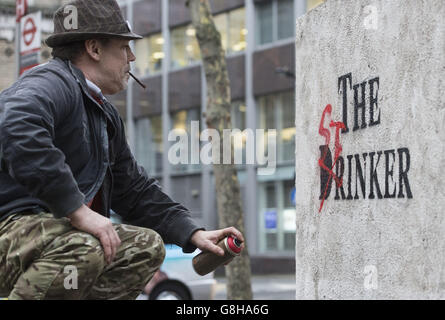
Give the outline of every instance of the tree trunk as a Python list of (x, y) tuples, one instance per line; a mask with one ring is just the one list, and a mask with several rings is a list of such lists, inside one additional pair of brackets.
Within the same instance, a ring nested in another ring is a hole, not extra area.
[[(230, 84), (226, 64), (225, 53), (222, 47), (221, 36), (215, 27), (208, 0), (190, 0), (186, 2), (190, 9), (193, 26), (196, 31), (196, 36), (200, 47), (207, 86), (207, 110), (205, 116), (208, 129), (214, 129), (218, 132), (221, 140), (224, 136), (223, 129), (232, 129), (230, 113), (231, 103)], [(223, 151), (227, 152), (224, 147), (225, 142), (219, 144), (219, 165), (215, 159), (213, 165), (215, 180), (219, 221), (219, 227), (224, 228), (232, 225), (244, 234), (243, 212), (240, 194), (240, 187), (234, 162), (234, 150), (231, 138), (226, 145), (230, 148), (231, 156), (230, 164), (224, 164), (223, 157)], [(227, 299), (252, 300), (250, 261), (246, 244), (241, 256), (235, 258), (232, 262), (225, 267), (227, 282)]]

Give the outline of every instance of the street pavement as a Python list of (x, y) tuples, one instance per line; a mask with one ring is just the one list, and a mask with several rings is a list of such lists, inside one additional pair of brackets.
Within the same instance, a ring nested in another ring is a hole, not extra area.
[[(253, 300), (295, 300), (296, 286), (295, 274), (291, 274), (287, 275), (252, 275), (251, 279), (253, 295)], [(216, 277), (217, 283), (214, 300), (226, 300), (226, 277)]]

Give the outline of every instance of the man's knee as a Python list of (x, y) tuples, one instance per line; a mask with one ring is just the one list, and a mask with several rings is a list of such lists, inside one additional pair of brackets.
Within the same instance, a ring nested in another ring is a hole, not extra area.
[(140, 235), (138, 235), (135, 240), (135, 244), (141, 251), (143, 259), (145, 259), (150, 269), (158, 269), (163, 262), (166, 254), (165, 249), (164, 243), (162, 237), (156, 232), (150, 229), (143, 228)]
[(157, 268), (159, 268), (163, 262), (165, 258), (166, 252), (164, 243), (162, 237), (157, 233), (153, 231), (154, 235), (153, 238), (154, 236), (153, 246), (152, 244), (153, 249), (152, 249), (155, 253), (155, 259), (157, 263), (158, 263)]
[(35, 260), (30, 268), (20, 276), (9, 297), (12, 299), (79, 299), (86, 295), (97, 280), (104, 268), (104, 256), (99, 241), (94, 237), (88, 234), (76, 231), (72, 231), (57, 238), (48, 245), (41, 257)]
[(66, 262), (66, 266), (71, 266), (75, 267), (79, 275), (88, 275), (91, 277), (98, 276), (103, 270), (105, 266), (104, 253), (99, 240), (92, 235), (82, 232), (73, 232), (59, 241), (60, 247), (67, 256)]
[(162, 238), (159, 234), (152, 230), (147, 229), (149, 234), (149, 241), (145, 244), (146, 246), (145, 250), (148, 254), (143, 264), (145, 270), (141, 270), (141, 274), (145, 274), (144, 280), (142, 284), (146, 285), (153, 276), (157, 270), (159, 270), (165, 258), (166, 252), (164, 243)]
[(123, 253), (123, 257), (125, 260), (146, 259), (158, 258), (162, 262), (165, 256), (165, 252), (164, 243), (160, 235), (154, 230), (147, 228), (123, 224), (119, 224), (116, 229), (120, 238), (124, 239), (119, 249)]

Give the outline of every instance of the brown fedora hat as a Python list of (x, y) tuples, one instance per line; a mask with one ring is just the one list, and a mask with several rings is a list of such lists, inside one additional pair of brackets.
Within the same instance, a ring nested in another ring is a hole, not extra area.
[(131, 28), (128, 22), (124, 20), (121, 10), (115, 0), (75, 0), (60, 7), (54, 14), (54, 33), (46, 39), (46, 44), (50, 47), (57, 47), (72, 42), (97, 38), (104, 38), (117, 37), (132, 40), (144, 38), (132, 32)]

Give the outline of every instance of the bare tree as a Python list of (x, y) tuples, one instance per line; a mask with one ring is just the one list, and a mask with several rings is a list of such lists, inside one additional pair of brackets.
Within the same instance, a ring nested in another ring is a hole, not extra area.
[[(232, 129), (230, 113), (231, 101), (230, 87), (225, 56), (221, 41), (221, 36), (215, 26), (208, 0), (188, 0), (187, 5), (191, 11), (192, 22), (200, 48), (207, 87), (207, 110), (205, 115), (207, 127), (217, 130), (220, 138), (224, 136), (223, 129)], [(230, 142), (231, 164), (223, 164), (223, 143), (220, 143), (219, 164), (215, 163), (213, 165), (217, 197), (217, 204), (220, 227), (234, 226), (244, 234), (243, 212), (240, 194), (240, 187), (234, 162), (233, 142)], [(246, 246), (240, 257), (235, 258), (232, 262), (225, 267), (227, 282), (227, 299), (252, 300), (250, 261), (246, 244)]]

